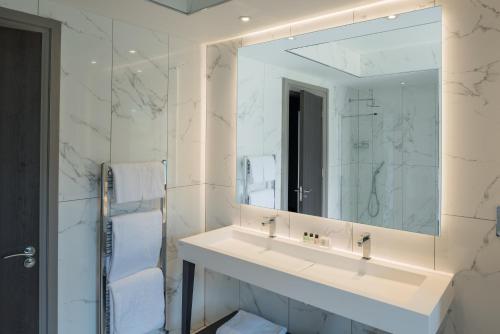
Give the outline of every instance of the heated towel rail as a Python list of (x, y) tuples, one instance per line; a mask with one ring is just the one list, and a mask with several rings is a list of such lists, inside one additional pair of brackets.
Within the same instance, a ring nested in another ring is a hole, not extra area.
[[(109, 292), (107, 286), (107, 268), (112, 251), (111, 211), (111, 204), (110, 195), (113, 188), (113, 173), (108, 163), (102, 163), (101, 168), (101, 206), (100, 221), (97, 236), (97, 332), (99, 334), (110, 334), (110, 313)], [(162, 243), (160, 257), (160, 266), (162, 270), (164, 278), (165, 306), (165, 330), (166, 328), (167, 310), (166, 293), (167, 289), (166, 284), (166, 253), (167, 249), (166, 236), (166, 214), (167, 194), (166, 190), (167, 164), (166, 160), (161, 161), (165, 168), (165, 194), (160, 200), (160, 209), (163, 217), (162, 226)]]

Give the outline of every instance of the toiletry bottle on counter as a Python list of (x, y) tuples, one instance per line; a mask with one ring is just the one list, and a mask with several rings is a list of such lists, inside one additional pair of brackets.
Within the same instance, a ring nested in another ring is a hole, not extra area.
[(310, 242), (309, 241), (309, 239), (308, 232), (304, 232), (303, 238), (303, 242), (306, 243)]
[(315, 234), (314, 239), (314, 243), (315, 245), (319, 245), (320, 243), (319, 235), (317, 234)]
[(310, 244), (314, 244), (314, 235), (315, 234), (311, 233), (309, 235), (309, 242)]

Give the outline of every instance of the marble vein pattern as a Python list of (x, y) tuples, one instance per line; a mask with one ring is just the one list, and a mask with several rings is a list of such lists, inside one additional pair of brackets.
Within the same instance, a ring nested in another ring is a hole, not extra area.
[(110, 19), (47, 1), (42, 3), (40, 7), (40, 15), (62, 21), (61, 56), (60, 144), (59, 152), (60, 160), (60, 167), (59, 171), (60, 179), (59, 199), (62, 201), (97, 197), (101, 163), (109, 161), (111, 135), (110, 130), (111, 120), (110, 109), (111, 101), (112, 23)]
[(113, 66), (112, 89), (112, 128), (111, 161), (116, 162), (145, 161), (159, 161), (167, 158), (167, 120), (168, 98), (169, 68), (169, 39), (168, 35), (141, 28), (119, 21), (113, 21)]
[(436, 239), (436, 269), (457, 273), (454, 279), (456, 295), (440, 333), (445, 334), (488, 333), (495, 333), (500, 325), (495, 306), (500, 305), (500, 294), (496, 288), (500, 283), (500, 266), (497, 259), (500, 248), (500, 241), (496, 235), (496, 227), (494, 222), (469, 218), (449, 216), (444, 215), (442, 225), (442, 236)]
[[(207, 324), (213, 323), (226, 315), (239, 308), (239, 281), (235, 279), (207, 269), (205, 271), (205, 320)], [(240, 225), (241, 206), (235, 202), (235, 188), (231, 187), (211, 185), (207, 184), (205, 193), (206, 209), (206, 219), (205, 230), (208, 231), (235, 224)]]
[(204, 142), (201, 133), (202, 120), (201, 107), (201, 53), (199, 44), (174, 36), (170, 36), (169, 82), (168, 105), (168, 175), (167, 180), (168, 188), (199, 184), (202, 182), (202, 146)]
[(59, 229), (58, 260), (59, 264), (58, 273), (58, 314), (58, 332), (65, 333), (86, 334), (96, 332), (96, 272), (97, 268), (96, 261), (96, 239), (99, 214), (98, 198), (65, 202), (61, 202), (59, 208)]
[(228, 138), (235, 138), (236, 134), (236, 107), (237, 99), (236, 94), (237, 80), (236, 70), (237, 72), (237, 48), (241, 46), (241, 39), (229, 42), (213, 45), (208, 45), (207, 50), (206, 79), (207, 83), (206, 90), (207, 97), (206, 154), (206, 168), (205, 175), (207, 183), (222, 186), (234, 186), (236, 179), (236, 164), (235, 162), (236, 146), (235, 140), (228, 140)]
[[(500, 118), (497, 107), (500, 100), (498, 95), (500, 66), (500, 46), (493, 42), (500, 34), (500, 23), (498, 17), (499, 5), (494, 1), (483, 0), (475, 1), (437, 1), (444, 9), (445, 60), (443, 64), (444, 96), (444, 112), (443, 121), (446, 126), (444, 130), (443, 156), (445, 168), (443, 190), (447, 195), (443, 197), (443, 213), (453, 215), (483, 219), (496, 219), (496, 207), (500, 201), (500, 161), (498, 153), (498, 144), (500, 129)], [(457, 54), (461, 57), (451, 57)]]
[(239, 309), (239, 292), (240, 281), (225, 275), (206, 269), (205, 274), (205, 320), (206, 324), (214, 323), (230, 313)]
[(33, 14), (37, 14), (38, 10), (38, 0), (0, 0), (0, 7), (4, 7), (10, 9), (28, 13)]
[(302, 334), (308, 334), (312, 333), (321, 334), (329, 334), (333, 333), (338, 334), (351, 334), (351, 320), (319, 309), (295, 300), (290, 300), (289, 311), (289, 330), (291, 333)]
[(240, 296), (239, 301), (241, 309), (251, 313), (255, 314), (281, 326), (287, 327), (289, 322), (288, 306), (289, 302), (288, 298), (247, 283), (241, 282), (240, 285)]
[[(178, 256), (178, 240), (188, 236), (200, 233), (204, 231), (205, 209), (203, 185), (193, 185), (195, 186), (182, 187), (169, 189), (167, 193), (167, 266), (167, 326), (170, 331), (180, 333), (181, 328), (182, 292), (182, 260)], [(192, 329), (198, 329), (204, 325), (204, 268), (198, 265), (195, 272), (195, 278), (192, 317)]]
[(205, 187), (206, 209), (206, 225), (205, 227), (206, 231), (210, 231), (219, 228), (235, 224), (240, 226), (241, 206), (235, 200), (235, 191), (234, 187), (229, 187), (206, 184)]

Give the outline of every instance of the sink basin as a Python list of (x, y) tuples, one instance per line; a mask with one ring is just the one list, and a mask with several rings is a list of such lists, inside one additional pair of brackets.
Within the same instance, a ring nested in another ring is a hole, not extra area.
[(230, 226), (180, 240), (179, 254), (185, 260), (263, 288), (342, 316), (393, 333), (415, 334), (436, 333), (453, 298), (452, 275), (375, 258), (367, 261), (352, 253), (335, 249), (324, 249), (287, 238), (270, 238), (264, 233), (235, 226)]

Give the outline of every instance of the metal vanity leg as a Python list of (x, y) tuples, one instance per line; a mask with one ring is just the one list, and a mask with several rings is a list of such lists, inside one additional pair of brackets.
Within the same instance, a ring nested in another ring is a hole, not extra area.
[(187, 261), (183, 261), (183, 268), (182, 291), (182, 327), (181, 334), (189, 334), (191, 329), (192, 300), (193, 298), (194, 277), (195, 271), (195, 264)]

